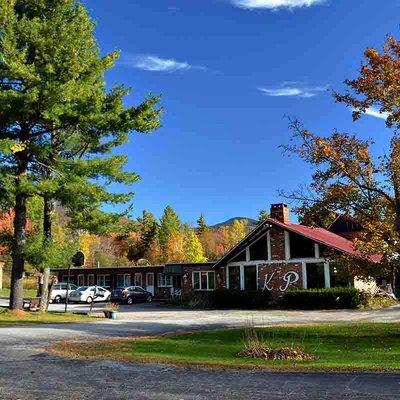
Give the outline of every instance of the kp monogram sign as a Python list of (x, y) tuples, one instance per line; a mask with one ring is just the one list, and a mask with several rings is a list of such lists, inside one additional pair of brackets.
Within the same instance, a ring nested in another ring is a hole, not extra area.
[[(299, 280), (299, 274), (294, 271), (290, 271), (286, 273), (285, 274), (282, 278), (283, 283), (282, 284), (279, 288), (280, 292), (285, 292), (288, 288), (289, 286), (294, 284), (295, 283)], [(264, 286), (262, 290), (266, 290), (271, 291), (274, 289), (270, 286), (270, 284), (272, 280), (275, 275), (276, 271), (275, 271), (270, 274), (266, 274), (265, 277), (264, 282)]]

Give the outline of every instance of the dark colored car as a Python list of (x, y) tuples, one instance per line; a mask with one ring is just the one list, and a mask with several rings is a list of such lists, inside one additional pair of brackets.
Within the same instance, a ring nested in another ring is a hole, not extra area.
[(110, 301), (119, 302), (123, 302), (127, 304), (130, 304), (142, 302), (146, 302), (150, 303), (153, 297), (151, 293), (138, 286), (131, 286), (127, 287), (121, 287), (114, 289), (111, 293), (111, 297)]

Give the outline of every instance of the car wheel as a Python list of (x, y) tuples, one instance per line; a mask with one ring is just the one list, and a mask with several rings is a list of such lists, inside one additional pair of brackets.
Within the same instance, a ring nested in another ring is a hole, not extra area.
[(91, 304), (93, 302), (93, 298), (90, 296), (86, 299), (86, 303)]
[(146, 303), (151, 303), (152, 301), (152, 297), (153, 296), (149, 295), (146, 300), (148, 302)]
[(128, 297), (127, 301), (126, 301), (128, 305), (132, 305), (133, 304), (133, 300), (132, 297)]
[(54, 298), (53, 302), (54, 300), (54, 304), (55, 303), (59, 304), (61, 301), (61, 297), (62, 296), (58, 295)]
[(111, 295), (109, 295), (106, 300), (108, 303), (110, 301), (111, 297)]

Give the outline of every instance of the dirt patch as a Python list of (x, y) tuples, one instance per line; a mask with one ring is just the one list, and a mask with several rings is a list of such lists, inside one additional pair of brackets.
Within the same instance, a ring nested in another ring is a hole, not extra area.
[(7, 311), (8, 314), (19, 318), (22, 318), (28, 315), (28, 313), (26, 311), (18, 309), (14, 309), (16, 310), (11, 310)]
[(248, 347), (235, 355), (238, 357), (253, 358), (269, 360), (291, 360), (300, 361), (315, 360), (316, 356), (310, 353), (305, 352), (300, 348), (285, 347), (274, 349), (269, 348), (265, 346)]

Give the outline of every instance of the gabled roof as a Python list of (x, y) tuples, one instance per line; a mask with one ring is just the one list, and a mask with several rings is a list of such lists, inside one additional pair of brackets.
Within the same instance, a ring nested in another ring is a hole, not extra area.
[[(223, 262), (228, 261), (245, 249), (248, 245), (255, 242), (260, 237), (272, 226), (277, 226), (302, 236), (333, 249), (353, 256), (360, 257), (363, 255), (356, 249), (351, 241), (345, 238), (323, 228), (314, 228), (303, 225), (290, 223), (285, 223), (272, 218), (267, 218), (262, 222), (241, 241), (235, 246), (218, 261), (214, 266), (220, 266)], [(378, 255), (372, 255), (367, 257), (374, 262), (380, 262), (382, 256)]]

